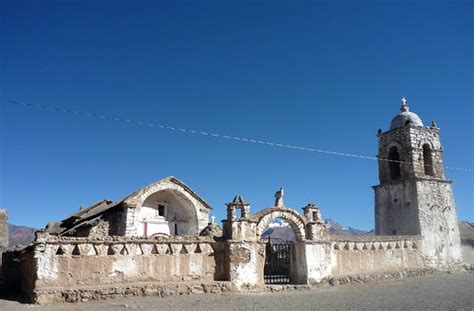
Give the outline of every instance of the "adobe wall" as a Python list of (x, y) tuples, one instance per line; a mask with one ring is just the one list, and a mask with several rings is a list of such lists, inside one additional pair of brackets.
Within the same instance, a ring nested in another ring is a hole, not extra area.
[(247, 289), (255, 289), (264, 285), (264, 277), (263, 273), (265, 261), (265, 243), (261, 241), (227, 241), (225, 252), (227, 257), (225, 270), (228, 273), (226, 277), (238, 290)]
[(29, 246), (19, 250), (9, 250), (3, 253), (2, 260), (2, 275), (4, 279), (5, 289), (11, 291), (15, 292), (15, 291), (24, 293), (29, 298), (33, 301), (33, 291), (35, 287), (36, 273), (36, 268), (34, 256), (34, 246)]
[(332, 254), (331, 258), (332, 266), (331, 276), (341, 276), (368, 273), (373, 273), (423, 267), (423, 259), (421, 255), (421, 238), (417, 236), (377, 236), (375, 237), (331, 237), (332, 247)]
[(328, 241), (305, 241), (304, 242), (296, 241), (292, 244), (293, 251), (291, 253), (290, 269), (291, 273), (291, 284), (307, 284), (311, 285), (319, 283), (324, 278), (330, 276), (331, 272), (331, 243)]
[(26, 284), (17, 284), (21, 291), (31, 295), (34, 289), (33, 301), (44, 303), (65, 300), (67, 292), (85, 288), (90, 289), (99, 288), (125, 288), (139, 284), (170, 284), (212, 283), (216, 280), (225, 279), (225, 273), (223, 269), (223, 245), (208, 237), (139, 238), (125, 237), (109, 237), (98, 239), (71, 237), (59, 237), (39, 232), (34, 244), (26, 253), (21, 255), (17, 252), (12, 254), (23, 257), (25, 264), (16, 267), (12, 271), (18, 275), (17, 279), (24, 279), (25, 275), (29, 280)]

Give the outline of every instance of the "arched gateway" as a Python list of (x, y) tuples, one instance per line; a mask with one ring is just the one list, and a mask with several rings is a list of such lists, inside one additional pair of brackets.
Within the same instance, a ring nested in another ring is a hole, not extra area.
[[(312, 203), (303, 208), (304, 216), (292, 209), (284, 207), (282, 198), (283, 194), (283, 188), (275, 195), (276, 200), (275, 206), (263, 210), (255, 214), (250, 214), (250, 205), (244, 201), (242, 197), (236, 196), (233, 201), (227, 204), (227, 219), (223, 221), (224, 227), (223, 239), (227, 240), (229, 251), (241, 255), (246, 254), (246, 261), (241, 260), (245, 257), (235, 256), (229, 256), (230, 262), (229, 279), (237, 284), (243, 284), (251, 282), (252, 284), (275, 283), (307, 284), (310, 279), (320, 278), (321, 274), (327, 274), (320, 269), (309, 268), (313, 265), (320, 265), (320, 256), (326, 256), (328, 251), (326, 243), (322, 241), (327, 232), (327, 227), (321, 219), (319, 208)], [(267, 227), (276, 219), (283, 219), (288, 223), (295, 236), (295, 240), (285, 245), (265, 241), (261, 239), (262, 235)], [(247, 277), (252, 275), (252, 281)]]
[(267, 228), (270, 223), (279, 218), (286, 220), (295, 234), (296, 240), (300, 241), (304, 241), (306, 237), (305, 229), (308, 221), (305, 217), (299, 214), (295, 211), (291, 209), (282, 207), (275, 207), (271, 208), (268, 208), (254, 215), (253, 217), (257, 222), (257, 228), (256, 232), (257, 238), (260, 238), (265, 229)]
[(257, 223), (256, 228), (256, 233), (257, 239), (261, 239), (267, 228), (278, 220), (284, 220), (289, 226), (293, 232), (295, 240), (283, 241), (279, 239), (275, 240), (269, 237), (265, 247), (265, 254), (263, 271), (264, 273), (264, 282), (267, 284), (278, 284), (297, 283), (302, 282), (295, 276), (299, 274), (299, 268), (298, 260), (304, 255), (296, 243), (305, 241), (306, 237), (306, 232), (307, 219), (290, 208), (278, 207), (268, 208), (254, 215)]

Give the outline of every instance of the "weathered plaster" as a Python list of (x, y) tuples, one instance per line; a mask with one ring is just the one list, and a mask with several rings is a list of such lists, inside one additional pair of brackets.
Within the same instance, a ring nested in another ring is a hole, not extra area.
[(229, 242), (228, 246), (229, 254), (229, 280), (238, 289), (242, 289), (246, 288), (249, 289), (256, 288), (263, 285), (263, 275), (264, 253), (264, 244), (261, 242)]
[(332, 267), (331, 275), (348, 275), (406, 269), (423, 267), (424, 263), (420, 252), (420, 248), (422, 241), (420, 236), (376, 236), (363, 238), (347, 237), (332, 237), (332, 256), (331, 254)]
[(311, 284), (315, 283), (319, 283), (322, 279), (327, 277), (331, 275), (331, 268), (332, 270), (331, 261), (331, 244), (327, 242), (309, 242), (305, 244), (306, 270), (307, 268), (306, 274), (307, 278), (306, 283)]

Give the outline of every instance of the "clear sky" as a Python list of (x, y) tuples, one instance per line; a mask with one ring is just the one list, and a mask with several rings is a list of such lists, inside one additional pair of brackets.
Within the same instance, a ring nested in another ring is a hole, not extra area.
[[(311, 201), (322, 207), (322, 216), (349, 226), (365, 229), (374, 228), (372, 185), (378, 184), (377, 161), (348, 158), (239, 142), (83, 117), (10, 104), (5, 101), (12, 99), (30, 104), (54, 106), (142, 121), (290, 144), (373, 156), (377, 154), (377, 129), (387, 130), (391, 119), (399, 112), (401, 96), (407, 96), (410, 107), (429, 125), (434, 118), (440, 128), (446, 165), (473, 169), (473, 5), (470, 1), (171, 1), (0, 1), (0, 94), (1, 98), (0, 141), (1, 168), (0, 207), (9, 209), (11, 223), (40, 227), (53, 220), (61, 220), (83, 205), (87, 206), (103, 198), (117, 200), (152, 182), (170, 175), (178, 177), (211, 204), (218, 219), (225, 218), (225, 203), (240, 193), (251, 205), (252, 213), (272, 205), (274, 192), (284, 185), (286, 205), (298, 210)], [(459, 218), (474, 221), (473, 172), (446, 170), (448, 178), (452, 179)]]

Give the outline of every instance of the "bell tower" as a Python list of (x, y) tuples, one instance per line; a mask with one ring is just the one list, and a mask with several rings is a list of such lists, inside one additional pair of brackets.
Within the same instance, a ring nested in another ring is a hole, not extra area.
[(439, 136), (439, 129), (434, 121), (430, 127), (426, 127), (418, 115), (410, 111), (406, 98), (402, 98), (402, 103), (399, 114), (395, 116), (391, 122), (389, 131), (378, 131), (379, 185), (373, 187), (375, 191), (375, 227), (376, 235), (420, 235), (422, 239), (421, 251), (427, 263), (436, 266), (461, 262), (460, 239), (454, 200), (451, 185), (452, 181), (445, 179), (443, 159), (443, 149)]

